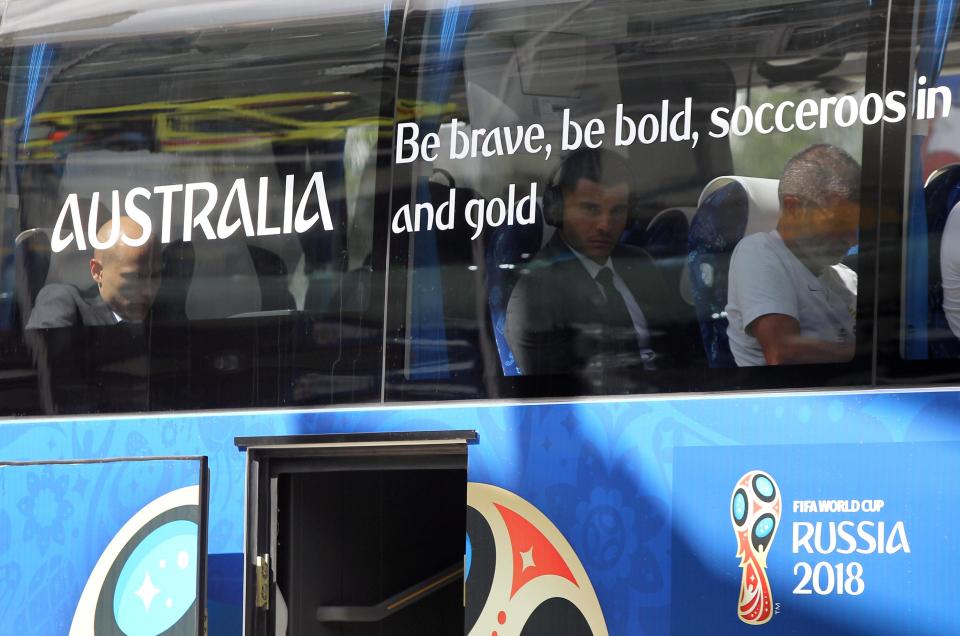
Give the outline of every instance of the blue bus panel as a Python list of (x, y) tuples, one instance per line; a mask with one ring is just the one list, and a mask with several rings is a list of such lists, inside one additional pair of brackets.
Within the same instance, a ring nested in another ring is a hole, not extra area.
[[(435, 406), (333, 411), (249, 413), (12, 422), (0, 426), (0, 457), (7, 460), (166, 455), (206, 456), (210, 469), (207, 606), (210, 634), (239, 634), (242, 628), (245, 455), (234, 446), (234, 437), (329, 433), (477, 430), (479, 442), (469, 446), (466, 586), (486, 588), (467, 603), (465, 634), (535, 634), (551, 613), (564, 615), (574, 634), (740, 633), (760, 623), (767, 633), (947, 633), (960, 623), (960, 610), (949, 598), (957, 584), (955, 528), (960, 435), (956, 422), (960, 392), (920, 392), (766, 395), (539, 404)], [(84, 585), (112, 536), (147, 503), (175, 490), (198, 485), (195, 462), (155, 462), (0, 468), (4, 501), (0, 518), (0, 633), (66, 633)], [(176, 522), (145, 536), (126, 567), (116, 573), (118, 587), (142, 589), (142, 567), (131, 560), (164, 554), (188, 537), (187, 526)], [(158, 625), (165, 625), (185, 600), (173, 599)], [(117, 617), (135, 623), (130, 606), (119, 603)]]
[[(202, 622), (204, 553), (201, 509), (205, 467), (202, 458), (128, 458), (118, 459), (8, 464), (0, 466), (0, 551), (2, 555), (2, 634), (124, 634), (128, 636), (155, 636), (159, 634), (197, 634)], [(49, 442), (46, 450), (57, 452), (57, 447)]]

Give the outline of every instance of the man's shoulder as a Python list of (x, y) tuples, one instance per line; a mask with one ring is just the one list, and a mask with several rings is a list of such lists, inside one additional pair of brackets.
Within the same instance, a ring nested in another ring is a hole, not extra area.
[(580, 265), (575, 254), (561, 241), (556, 236), (540, 249), (527, 264), (523, 265), (519, 270), (520, 274), (520, 281), (535, 279), (541, 279), (553, 276), (567, 268)]
[(517, 270), (517, 279), (510, 296), (509, 304), (516, 305), (521, 303), (528, 306), (535, 306), (542, 310), (549, 305), (562, 305), (571, 299), (593, 290), (591, 278), (583, 265), (574, 253), (561, 242), (553, 240), (546, 245), (526, 264)]
[(738, 264), (747, 267), (752, 267), (760, 263), (768, 265), (783, 261), (787, 249), (778, 236), (771, 232), (756, 232), (745, 237), (738, 242), (733, 251), (732, 256), (731, 268)]
[(51, 283), (44, 286), (38, 293), (26, 329), (71, 326), (79, 323), (93, 325), (111, 324), (110, 311), (99, 295), (96, 285), (83, 290), (71, 284)]
[(74, 285), (63, 283), (51, 283), (43, 286), (37, 295), (35, 305), (39, 305), (43, 301), (69, 298), (74, 300), (78, 303), (83, 302), (90, 302), (84, 300), (82, 291)]
[(514, 289), (525, 293), (542, 292), (550, 288), (562, 285), (570, 279), (573, 266), (582, 267), (577, 261), (566, 260), (550, 259), (537, 256), (525, 265), (518, 269), (518, 274)]
[(782, 245), (782, 241), (772, 232), (755, 232), (742, 238), (734, 248), (734, 252), (753, 251), (777, 251)]
[(79, 307), (86, 302), (82, 298), (82, 292), (75, 286), (62, 283), (52, 283), (44, 286), (38, 293), (26, 328), (29, 329), (70, 326), (76, 324), (79, 319), (78, 312)]

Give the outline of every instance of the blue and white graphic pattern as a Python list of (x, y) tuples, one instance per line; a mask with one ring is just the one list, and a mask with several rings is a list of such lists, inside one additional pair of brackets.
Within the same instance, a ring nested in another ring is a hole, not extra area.
[[(469, 479), (513, 491), (545, 513), (572, 545), (596, 589), (611, 635), (671, 634), (672, 540), (686, 516), (673, 495), (675, 449), (709, 447), (830, 445), (855, 458), (862, 443), (894, 445), (898, 452), (909, 453), (914, 442), (960, 441), (960, 392), (942, 392), (772, 395), (672, 400), (663, 399), (534, 405), (466, 405), (317, 412), (285, 412), (8, 423), (0, 426), (0, 460), (23, 460), (162, 455), (207, 455), (210, 469), (208, 609), (210, 634), (232, 635), (240, 632), (242, 584), (244, 457), (232, 444), (236, 436), (467, 429), (478, 430), (480, 443), (470, 448)], [(38, 470), (30, 487), (24, 479), (13, 489), (0, 468), (0, 626), (17, 625), (15, 633), (64, 633), (79, 587), (99, 554), (91, 528), (119, 527), (149, 492), (159, 494), (183, 485), (182, 475), (170, 466), (137, 473), (117, 464), (104, 476), (71, 475), (65, 480)], [(729, 480), (723, 481), (725, 518), (716, 523), (729, 541)], [(896, 608), (880, 605), (865, 620), (881, 625)], [(727, 545), (723, 565), (736, 564)], [(753, 466), (738, 466), (734, 479)]]

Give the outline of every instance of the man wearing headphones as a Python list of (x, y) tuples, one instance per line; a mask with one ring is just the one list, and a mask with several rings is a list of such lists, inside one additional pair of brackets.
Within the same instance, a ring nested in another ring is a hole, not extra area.
[(522, 272), (508, 302), (505, 332), (522, 374), (583, 374), (598, 391), (615, 392), (623, 384), (614, 382), (624, 371), (650, 369), (678, 364), (678, 356), (690, 356), (690, 339), (683, 337), (690, 323), (666, 285), (650, 256), (642, 249), (619, 244), (622, 233), (636, 220), (630, 165), (619, 155), (604, 149), (581, 149), (566, 157), (548, 181), (543, 201), (544, 219), (558, 230)]

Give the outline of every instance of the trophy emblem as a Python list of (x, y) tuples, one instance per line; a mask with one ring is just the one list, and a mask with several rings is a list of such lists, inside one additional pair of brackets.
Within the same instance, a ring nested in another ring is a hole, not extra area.
[(755, 469), (743, 475), (737, 482), (731, 498), (731, 519), (737, 539), (737, 555), (740, 559), (742, 574), (737, 614), (742, 622), (752, 625), (760, 625), (770, 621), (774, 612), (771, 588), (766, 572), (767, 556), (779, 525), (782, 507), (779, 488), (771, 475)]

